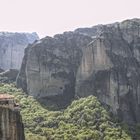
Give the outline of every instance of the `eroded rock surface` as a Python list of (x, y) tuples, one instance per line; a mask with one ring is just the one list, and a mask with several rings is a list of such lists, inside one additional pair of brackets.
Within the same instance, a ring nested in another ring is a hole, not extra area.
[[(77, 71), (80, 64), (80, 61), (82, 57), (82, 52), (81, 48), (91, 41), (91, 38), (83, 35), (71, 33), (65, 33), (62, 35), (57, 35), (53, 38), (47, 37), (35, 43), (31, 46), (30, 46), (25, 50), (25, 54), (19, 76), (17, 80), (17, 85), (18, 87), (22, 87), (28, 94), (32, 95), (37, 98), (46, 98), (46, 97), (50, 98), (52, 97), (58, 99), (60, 98), (61, 102), (70, 100), (74, 97), (75, 91), (75, 80)], [(61, 98), (66, 98), (62, 100)]]
[(129, 123), (133, 123), (140, 122), (140, 53), (140, 19), (134, 19), (132, 20), (127, 20), (120, 23), (117, 23), (105, 25), (101, 25), (90, 28), (78, 29), (73, 32), (68, 32), (61, 35), (57, 35), (53, 38), (47, 37), (37, 42), (30, 46), (26, 49), (20, 72), (17, 81), (17, 86), (23, 88), (28, 94), (32, 95), (37, 98), (47, 98), (46, 103), (48, 98), (59, 98), (60, 102), (64, 100), (70, 100), (74, 97), (84, 97), (90, 95), (94, 95), (98, 97), (102, 103), (106, 105), (113, 113), (118, 115), (120, 119), (124, 121)]
[(24, 129), (21, 118), (19, 111), (13, 110), (12, 109), (0, 106), (0, 140), (25, 140), (24, 133)]

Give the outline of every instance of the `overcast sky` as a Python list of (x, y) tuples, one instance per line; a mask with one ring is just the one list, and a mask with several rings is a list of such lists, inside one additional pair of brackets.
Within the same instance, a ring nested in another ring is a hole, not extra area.
[(49, 36), (53, 36), (54, 34), (61, 33), (65, 31), (68, 31), (73, 30), (79, 27), (90, 27), (97, 24), (102, 24), (114, 22), (119, 21), (126, 19), (136, 18), (140, 18), (140, 0), (0, 0), (0, 31), (24, 32), (36, 32), (38, 33), (40, 37)]

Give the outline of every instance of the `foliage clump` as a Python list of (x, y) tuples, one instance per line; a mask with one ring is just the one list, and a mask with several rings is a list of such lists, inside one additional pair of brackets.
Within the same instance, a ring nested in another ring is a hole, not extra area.
[(19, 102), (21, 106), (21, 113), (23, 120), (24, 126), (25, 128), (26, 140), (131, 140), (131, 137), (120, 127), (118, 123), (113, 122), (109, 115), (109, 113), (105, 110), (97, 99), (96, 97), (92, 96), (73, 101), (71, 105), (66, 108), (68, 109), (57, 111), (49, 111), (46, 106), (46, 108), (42, 107), (39, 102), (32, 97), (25, 94), (19, 89), (18, 89), (13, 85), (4, 84), (0, 84), (0, 92), (4, 93), (8, 93), (14, 95), (17, 102)]

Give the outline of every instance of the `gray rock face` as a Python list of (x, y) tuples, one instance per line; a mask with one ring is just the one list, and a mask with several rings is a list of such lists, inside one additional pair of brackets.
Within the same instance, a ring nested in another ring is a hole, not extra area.
[(107, 25), (101, 25), (90, 28), (82, 29), (78, 29), (74, 32), (65, 33), (61, 35), (57, 35), (52, 38), (47, 37), (37, 42), (30, 46), (26, 49), (20, 72), (17, 81), (17, 86), (23, 88), (27, 93), (36, 97), (45, 99), (50, 98), (54, 99), (55, 97), (62, 99), (59, 101), (66, 100), (70, 100), (74, 97), (84, 97), (90, 95), (94, 95), (98, 97), (101, 102), (107, 106), (110, 110), (114, 114), (118, 115), (120, 119), (126, 122), (131, 123), (135, 123), (140, 122), (140, 53), (140, 19), (134, 19), (132, 20), (127, 20), (120, 23), (116, 23)]
[(10, 69), (3, 72), (0, 72), (0, 82), (4, 83), (8, 83), (15, 82), (18, 74), (19, 72), (19, 70), (14, 69)]
[(27, 33), (14, 33), (4, 32), (0, 32), (0, 68), (5, 69), (3, 70), (12, 69), (20, 69), (21, 63), (22, 63), (22, 59), (24, 55), (24, 50), (27, 46), (29, 43), (33, 43), (35, 40), (39, 39), (36, 33), (31, 33), (33, 34)]
[(11, 109), (3, 105), (3, 107), (1, 104), (0, 109), (0, 140), (25, 140), (24, 131), (24, 129), (20, 113), (19, 111)]
[(84, 47), (87, 43), (91, 41), (91, 38), (89, 37), (78, 34), (75, 34), (71, 32), (69, 33), (65, 33), (62, 35), (57, 35), (53, 38), (47, 37), (35, 43), (31, 46), (28, 46), (25, 51), (25, 57), (24, 55), (22, 66), (17, 81), (17, 85), (18, 87), (22, 87), (28, 94), (32, 95), (37, 98), (47, 98), (45, 97), (52, 98), (50, 97), (56, 98), (62, 100), (61, 98), (65, 98), (65, 100), (70, 100), (74, 97), (75, 91), (75, 76), (77, 72), (78, 66), (80, 65), (80, 61), (82, 57), (82, 52), (81, 48)]
[(93, 94), (99, 98), (101, 102), (109, 106), (110, 109), (113, 113), (118, 115), (124, 121), (129, 123), (140, 122), (140, 89), (140, 68), (139, 53), (140, 43), (139, 45), (140, 37), (138, 31), (140, 29), (139, 27), (135, 28), (131, 25), (133, 21), (125, 21), (121, 23), (116, 27), (110, 27), (104, 26), (104, 30), (100, 37), (96, 38), (96, 40), (90, 43), (90, 45), (83, 50), (83, 55), (82, 60), (77, 73), (76, 80), (76, 94), (81, 97), (87, 96)]

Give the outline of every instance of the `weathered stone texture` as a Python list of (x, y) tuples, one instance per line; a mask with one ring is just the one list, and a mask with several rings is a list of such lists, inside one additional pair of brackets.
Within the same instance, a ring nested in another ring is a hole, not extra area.
[(23, 88), (27, 93), (36, 97), (37, 98), (43, 98), (50, 97), (48, 98), (61, 97), (66, 97), (65, 99), (71, 100), (74, 96), (83, 97), (90, 95), (94, 95), (98, 97), (101, 102), (110, 108), (113, 113), (118, 115), (120, 119), (124, 121), (129, 123), (133, 123), (140, 122), (140, 53), (140, 36), (139, 32), (140, 28), (140, 19), (134, 19), (132, 20), (127, 20), (120, 23), (117, 23), (105, 25), (101, 25), (90, 28), (82, 29), (78, 29), (74, 32), (68, 32), (61, 35), (57, 35), (52, 38), (47, 37), (37, 42), (30, 46), (26, 49), (25, 54), (19, 76), (17, 80), (17, 86)]
[(12, 110), (8, 108), (2, 107), (0, 107), (0, 140), (25, 140), (24, 133), (24, 129), (21, 118), (20, 113), (18, 111)]
[(71, 33), (65, 33), (62, 35), (57, 35), (53, 38), (47, 37), (33, 44), (33, 46), (29, 46), (25, 51), (25, 55), (23, 59), (23, 62), (19, 76), (17, 80), (17, 86), (19, 87), (23, 87), (23, 88), (28, 94), (32, 95), (37, 98), (42, 98), (56, 96), (61, 96), (66, 97), (65, 99), (69, 100), (74, 97), (75, 91), (75, 78), (82, 54), (81, 47), (84, 47), (87, 43), (91, 41), (91, 38), (79, 34), (75, 34), (70, 32)]

